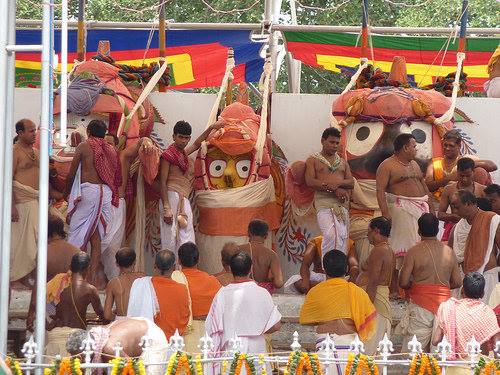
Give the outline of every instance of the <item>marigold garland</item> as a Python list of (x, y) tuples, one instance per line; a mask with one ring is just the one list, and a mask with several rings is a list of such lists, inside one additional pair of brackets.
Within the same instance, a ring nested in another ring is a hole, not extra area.
[(435, 357), (429, 354), (416, 354), (412, 359), (409, 369), (408, 375), (426, 375), (424, 374), (433, 375), (441, 375), (441, 369)]
[(344, 374), (347, 375), (360, 375), (364, 372), (371, 375), (379, 375), (378, 367), (372, 357), (361, 354), (353, 355), (355, 354), (349, 354), (347, 363), (346, 368)]
[(195, 358), (195, 361), (196, 375), (203, 375), (203, 370), (201, 362), (201, 355), (199, 354), (197, 354)]
[[(177, 352), (172, 354), (169, 360), (167, 365), (167, 369), (165, 375), (179, 375), (183, 368), (185, 371), (185, 375), (196, 375), (195, 365), (194, 364), (191, 356), (185, 353), (181, 352)], [(201, 361), (200, 364), (201, 367)]]
[(230, 367), (229, 375), (240, 375), (241, 373), (242, 366), (245, 365), (247, 375), (256, 375), (255, 365), (254, 358), (245, 354), (240, 353), (236, 352), (234, 356), (232, 361)]
[(127, 358), (117, 357), (109, 361), (110, 364), (112, 364), (111, 375), (146, 375), (145, 365), (141, 359), (133, 358)]
[(259, 365), (261, 368), (261, 375), (267, 375), (267, 371), (266, 366), (264, 360), (264, 354), (260, 354), (259, 357), (259, 362), (258, 360)]
[(81, 370), (81, 364), (79, 358), (75, 357), (74, 358), (70, 358), (56, 359), (53, 363), (51, 367), (44, 369), (44, 375), (83, 375), (83, 372)]
[(474, 369), (474, 375), (489, 375), (493, 374), (496, 375), (500, 375), (500, 361), (498, 360), (491, 360), (487, 362), (486, 361), (483, 357), (481, 358), (480, 358)]
[(23, 374), (21, 369), (19, 361), (13, 359), (9, 357), (7, 357), (5, 361), (6, 366), (9, 368), (12, 373), (12, 375), (21, 375)]
[(310, 355), (306, 352), (294, 351), (289, 356), (287, 366), (285, 370), (285, 374), (294, 375), (302, 375), (304, 368), (307, 375), (323, 375), (322, 371), (317, 354)]

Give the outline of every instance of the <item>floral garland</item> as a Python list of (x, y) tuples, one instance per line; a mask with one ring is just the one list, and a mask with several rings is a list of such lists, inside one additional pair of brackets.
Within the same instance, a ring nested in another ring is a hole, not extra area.
[(195, 358), (196, 364), (195, 362), (196, 375), (203, 375), (203, 370), (201, 362), (201, 355), (199, 354), (197, 354)]
[(141, 359), (133, 358), (126, 358), (117, 357), (109, 361), (110, 364), (112, 364), (111, 375), (146, 375), (145, 365)]
[(491, 360), (487, 362), (486, 361), (482, 356), (478, 362), (474, 369), (474, 375), (489, 375), (492, 373), (495, 375), (500, 375), (500, 361), (498, 360)]
[(235, 353), (230, 367), (229, 375), (240, 375), (243, 364), (245, 365), (247, 375), (256, 375), (255, 365), (253, 357), (240, 353)]
[(19, 361), (13, 359), (9, 357), (7, 357), (5, 361), (6, 366), (9, 368), (12, 373), (12, 375), (21, 375), (23, 374), (21, 369)]
[(53, 363), (51, 367), (44, 369), (44, 375), (83, 375), (81, 369), (81, 365), (80, 360), (76, 357), (70, 358), (56, 359)]
[[(186, 370), (185, 371), (185, 375), (196, 375), (199, 368), (195, 370), (195, 367), (191, 356), (185, 353), (181, 352), (177, 352), (172, 354), (170, 358), (168, 363), (167, 368), (165, 375), (179, 375), (182, 369)], [(201, 359), (198, 366), (201, 368)]]
[(418, 355), (417, 353), (413, 358), (410, 364), (408, 375), (422, 375), (426, 374), (431, 375), (441, 375), (441, 369), (435, 357), (429, 354), (424, 354)]
[(377, 365), (372, 357), (361, 354), (353, 355), (355, 354), (349, 354), (347, 363), (344, 375), (361, 375), (364, 371), (368, 374), (373, 375), (377, 375), (379, 374)]
[(258, 363), (261, 368), (261, 375), (267, 375), (267, 371), (264, 360), (264, 354), (260, 354)]
[(323, 375), (317, 354), (310, 355), (305, 352), (295, 351), (290, 353), (285, 373), (291, 375), (302, 375), (304, 368), (307, 375)]

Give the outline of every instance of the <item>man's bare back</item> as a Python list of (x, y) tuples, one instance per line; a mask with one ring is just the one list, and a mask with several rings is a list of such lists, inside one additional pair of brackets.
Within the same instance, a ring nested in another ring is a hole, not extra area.
[[(106, 288), (106, 297), (104, 309), (106, 319), (113, 320), (115, 316), (126, 316), (129, 300), (130, 291), (133, 283), (136, 279), (145, 276), (139, 272), (131, 272), (122, 274), (112, 279), (108, 284)], [(113, 305), (116, 308), (113, 310)]]
[(395, 265), (395, 260), (394, 253), (387, 243), (383, 243), (374, 246), (370, 252), (369, 256), (361, 266), (361, 271), (356, 281), (357, 285), (364, 287), (371, 284), (376, 287), (380, 285), (383, 286), (388, 286), (390, 285), (393, 272)]
[(106, 343), (102, 349), (103, 354), (114, 357), (116, 344), (119, 343), (123, 350), (122, 355), (125, 357), (137, 357), (142, 354), (141, 341), (143, 336), (145, 336), (148, 332), (148, 325), (146, 321), (142, 319), (135, 319), (131, 318), (113, 322), (112, 326), (110, 329), (110, 335)]
[(246, 252), (252, 256), (252, 266), (251, 277), (257, 282), (273, 282), (276, 288), (279, 288), (283, 286), (283, 277), (278, 257), (275, 252), (269, 249), (262, 244), (253, 242), (242, 245), (239, 246), (239, 250)]
[(86, 329), (86, 317), (88, 305), (91, 305), (98, 316), (103, 318), (103, 309), (99, 298), (97, 289), (92, 285), (87, 282), (81, 277), (74, 277), (80, 275), (72, 275), (72, 284), (61, 293), (60, 301), (57, 306), (55, 318), (51, 328), (58, 327), (66, 327)]
[(102, 184), (104, 183), (98, 174), (95, 168), (93, 152), (88, 142), (81, 143), (77, 148), (75, 158), (79, 158), (81, 165), (81, 181), (82, 183), (86, 182), (94, 184)]
[(71, 260), (74, 255), (80, 251), (80, 249), (74, 246), (65, 240), (61, 238), (55, 239), (49, 239), (47, 247), (47, 281), (49, 281), (58, 274), (67, 272), (71, 264)]
[(442, 242), (436, 239), (427, 239), (423, 238), (421, 242), (409, 249), (403, 267), (400, 272), (400, 279), (409, 280), (411, 275), (413, 284), (427, 284), (444, 285), (454, 289), (457, 284), (461, 286), (461, 277), (454, 251), (448, 246)]
[(427, 190), (425, 187), (424, 176), (418, 164), (414, 160), (410, 161), (408, 165), (404, 165), (398, 161), (396, 156), (391, 156), (382, 162), (377, 173), (377, 178), (380, 172), (381, 178), (387, 179), (388, 183), (387, 182), (386, 192), (396, 195), (411, 197), (421, 197), (427, 194)]

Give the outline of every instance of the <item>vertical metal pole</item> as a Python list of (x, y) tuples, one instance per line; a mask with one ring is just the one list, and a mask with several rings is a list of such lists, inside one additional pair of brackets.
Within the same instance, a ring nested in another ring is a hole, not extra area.
[(68, 4), (68, 0), (62, 0), (61, 35), (61, 66), (60, 73), (61, 71), (60, 95), (59, 100), (60, 98), (60, 133), (59, 142), (61, 146), (66, 146), (67, 130), (67, 98), (68, 76)]
[(362, 0), (362, 25), (361, 46), (361, 57), (364, 58), (368, 58), (368, 0)]
[[(165, 11), (165, 7), (164, 0), (159, 0), (159, 32), (158, 30), (159, 36), (159, 49), (160, 65), (168, 63), (166, 61), (166, 30)], [(166, 86), (160, 82), (159, 85), (159, 92), (166, 92)]]
[(78, 18), (77, 41), (77, 57), (78, 61), (85, 61), (85, 26), (84, 22), (85, 22), (84, 18), (85, 12), (85, 0), (79, 0), (78, 2), (79, 6), (78, 11)]
[[(48, 219), (49, 151), (49, 140), (50, 108), (50, 78), (52, 73), (50, 63), (50, 55), (52, 52), (50, 44), (51, 34), (53, 25), (51, 23), (51, 12), (49, 0), (45, 0), (43, 4), (42, 51), (41, 93), (42, 97), (41, 103), (40, 148), (39, 199), (38, 247), (37, 270), (36, 321), (36, 340), (38, 351), (36, 358), (36, 363), (42, 363), (45, 343), (45, 319), (46, 297), (47, 251), (47, 223)], [(43, 374), (43, 368), (37, 368), (36, 374)]]
[[(290, 52), (287, 52), (286, 60), (287, 64), (288, 72), (288, 84), (290, 93), (300, 93), (301, 71), (301, 61), (295, 60)], [(295, 0), (289, 0), (289, 3), (291, 15), (291, 21), (292, 25), (297, 25), (297, 18), (296, 11)]]
[(462, 13), (460, 23), (460, 36), (459, 43), (458, 52), (464, 52), (466, 49), (466, 35), (468, 16), (468, 0), (463, 0), (462, 7)]
[[(54, 88), (54, 59), (55, 55), (54, 46), (54, 29), (55, 28), (51, 27), (50, 40), (50, 61), (51, 71), (49, 83), (50, 91), (49, 89), (50, 94), (49, 101), (50, 105), (49, 106), (49, 133), (48, 131), (49, 137), (49, 156), (52, 155), (53, 147), (52, 148), (53, 140), (54, 129), (53, 116), (53, 110)], [(54, 8), (52, 5), (50, 8), (51, 12), (50, 13), (50, 24), (53, 25), (54, 23)]]
[[(4, 178), (3, 168), (5, 159), (4, 151), (6, 138), (6, 129), (13, 124), (7, 123), (7, 88), (5, 85), (7, 74), (8, 56), (6, 48), (9, 41), (9, 28), (11, 24), (9, 17), (12, 13), (8, 7), (12, 7), (16, 0), (0, 1), (0, 103), (0, 114), (5, 114), (5, 116), (0, 115), (0, 212), (5, 213), (4, 206), (4, 202), (11, 200), (11, 196), (4, 195), (4, 186), (13, 183)], [(7, 353), (8, 320), (9, 298), (10, 253), (10, 247), (1, 246), (0, 276), (0, 353)], [(3, 218), (7, 215), (2, 214), (0, 217), (0, 225), (4, 228)], [(8, 221), (10, 222), (10, 211)], [(0, 235), (3, 236), (3, 229)]]

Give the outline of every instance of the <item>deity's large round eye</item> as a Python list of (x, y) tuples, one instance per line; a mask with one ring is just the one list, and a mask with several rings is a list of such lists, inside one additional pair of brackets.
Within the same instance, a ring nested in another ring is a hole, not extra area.
[(250, 160), (241, 160), (236, 163), (236, 169), (238, 174), (240, 178), (246, 178), (249, 176), (250, 168)]
[(373, 148), (380, 138), (384, 129), (384, 125), (380, 123), (354, 123), (346, 128), (346, 137), (347, 150), (351, 155), (358, 156), (366, 154)]
[(209, 168), (209, 172), (210, 176), (215, 177), (221, 177), (223, 174), (226, 167), (226, 161), (222, 160), (213, 160), (210, 164)]

